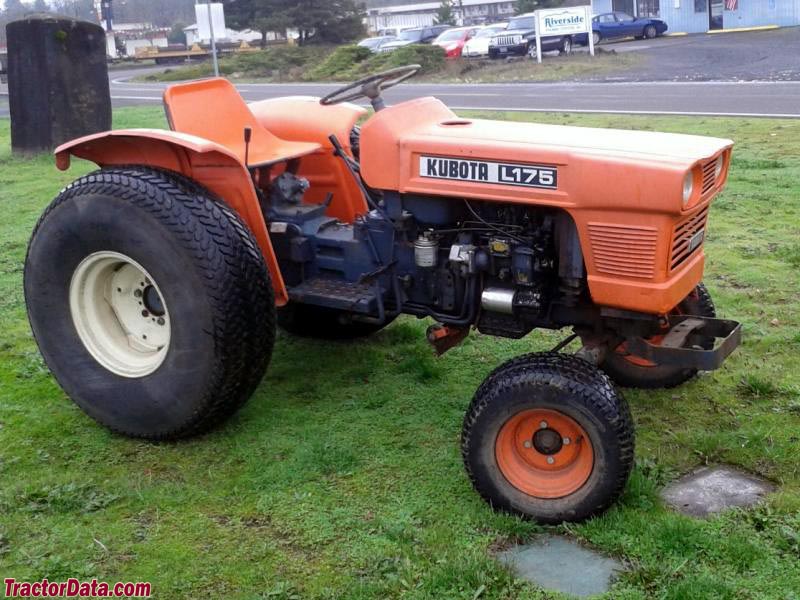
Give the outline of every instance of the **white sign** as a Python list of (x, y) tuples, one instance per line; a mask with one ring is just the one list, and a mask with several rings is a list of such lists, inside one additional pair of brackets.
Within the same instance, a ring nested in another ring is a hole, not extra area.
[(209, 17), (209, 5), (205, 4), (195, 4), (195, 10), (198, 29), (198, 36), (199, 40), (207, 41), (211, 40), (212, 34), (212, 24), (214, 37), (218, 39), (226, 37), (226, 27), (223, 6), (221, 3), (210, 3), (210, 20)]
[(591, 20), (587, 16), (585, 6), (555, 9), (544, 9), (537, 11), (538, 19), (538, 24), (537, 29), (542, 37), (557, 35), (570, 35), (588, 32), (587, 23)]
[(541, 9), (536, 11), (536, 33), (537, 61), (541, 64), (541, 38), (557, 36), (572, 36), (580, 34), (587, 34), (590, 53), (594, 57), (594, 47), (592, 31), (592, 6), (585, 6), (569, 7), (553, 9)]

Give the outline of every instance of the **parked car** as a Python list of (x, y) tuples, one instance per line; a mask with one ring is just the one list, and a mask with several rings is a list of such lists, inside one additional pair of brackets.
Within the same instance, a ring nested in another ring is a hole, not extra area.
[(409, 27), (387, 27), (389, 28), (384, 28), (377, 31), (377, 36), (388, 36), (395, 37), (399, 36), (400, 33)]
[(644, 38), (651, 39), (663, 34), (668, 29), (668, 25), (662, 20), (653, 18), (636, 18), (626, 13), (620, 12), (611, 12), (597, 15), (593, 17), (593, 40), (596, 45), (604, 40), (627, 37)]
[[(535, 13), (527, 13), (510, 19), (506, 30), (492, 36), (489, 46), (489, 57), (493, 59), (516, 55), (527, 55), (535, 57), (536, 53), (535, 24)], [(541, 48), (543, 52), (558, 50), (564, 54), (569, 54), (574, 44), (583, 44), (588, 43), (588, 34), (580, 34), (576, 35), (564, 35), (541, 37)]]
[(432, 42), (443, 32), (451, 28), (449, 25), (433, 25), (431, 26), (408, 29), (401, 31), (395, 40), (382, 45), (380, 48), (380, 52), (392, 51), (398, 48), (413, 44), (428, 44)]
[(447, 58), (457, 58), (461, 56), (464, 45), (470, 39), (479, 31), (480, 27), (474, 26), (470, 27), (464, 27), (449, 29), (440, 34), (431, 44), (442, 47), (445, 51)]
[(487, 57), (489, 53), (489, 46), (492, 36), (506, 29), (509, 23), (499, 23), (486, 26), (477, 31), (475, 35), (466, 41), (462, 50), (462, 56), (469, 58)]
[(397, 39), (395, 36), (378, 36), (361, 40), (357, 45), (359, 46), (368, 48), (371, 52), (378, 52), (381, 46), (386, 43), (393, 41)]

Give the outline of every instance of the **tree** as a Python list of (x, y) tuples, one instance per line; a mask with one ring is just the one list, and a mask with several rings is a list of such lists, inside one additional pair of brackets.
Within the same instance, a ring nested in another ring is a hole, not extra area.
[(33, 10), (38, 13), (44, 13), (49, 11), (49, 6), (45, 0), (36, 0), (33, 4)]
[(53, 11), (59, 14), (97, 23), (98, 19), (93, 0), (54, 0), (51, 4)]
[(447, 24), (451, 25), (454, 24), (454, 17), (452, 9), (452, 5), (450, 0), (442, 0), (441, 5), (439, 6), (435, 20), (437, 24)]
[(262, 34), (261, 43), (262, 48), (266, 46), (267, 34), (271, 32), (277, 32), (284, 36), (287, 29), (292, 26), (286, 3), (279, 0), (231, 0), (225, 3), (226, 20), (234, 27), (240, 29), (249, 28)]
[(20, 18), (31, 10), (20, 0), (6, 0), (5, 5), (4, 18), (9, 21)]
[(352, 40), (364, 33), (363, 21), (364, 13), (363, 5), (356, 4), (355, 0), (299, 0), (290, 3), (283, 0), (230, 0), (226, 4), (226, 15), (232, 26), (239, 28), (249, 27), (262, 33), (262, 45), (266, 44), (266, 33), (272, 31), (284, 34), (287, 28), (297, 29), (299, 33), (298, 44), (319, 41), (337, 43)]
[(539, 9), (546, 8), (552, 8), (561, 6), (563, 4), (563, 0), (516, 0), (515, 10), (516, 14), (522, 14), (532, 12)]
[(183, 30), (187, 25), (181, 22), (175, 22), (172, 26), (167, 38), (170, 44), (185, 44), (186, 40), (185, 34)]
[(364, 4), (356, 4), (355, 0), (299, 0), (290, 8), (289, 13), (292, 18), (292, 26), (297, 28), (300, 33), (299, 44), (311, 41), (318, 41), (336, 43), (350, 41), (364, 34)]

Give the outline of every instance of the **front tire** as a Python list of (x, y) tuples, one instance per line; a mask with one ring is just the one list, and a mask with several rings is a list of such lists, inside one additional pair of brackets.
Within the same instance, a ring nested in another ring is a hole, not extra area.
[(626, 403), (603, 373), (587, 362), (574, 356), (549, 353), (525, 355), (501, 365), (479, 386), (465, 418), (462, 435), (462, 453), (467, 471), (476, 490), (493, 507), (550, 524), (566, 521), (580, 521), (603, 511), (621, 494), (633, 465), (634, 451), (633, 423)]
[(649, 25), (644, 29), (643, 34), (645, 39), (653, 39), (657, 37), (657, 31), (656, 27), (652, 25)]
[(229, 416), (250, 397), (266, 369), (273, 346), (275, 330), (274, 298), (268, 272), (252, 234), (230, 209), (194, 183), (174, 173), (142, 167), (107, 168), (81, 178), (64, 189), (42, 215), (31, 238), (25, 265), (24, 289), (30, 324), (45, 361), (61, 387), (87, 414), (114, 431), (132, 437), (161, 440), (185, 437), (205, 431)]
[(565, 37), (562, 42), (560, 53), (562, 55), (570, 55), (572, 52), (572, 39), (568, 37)]
[(593, 32), (592, 34), (593, 40), (593, 45), (596, 46), (602, 41), (601, 35), (597, 32)]

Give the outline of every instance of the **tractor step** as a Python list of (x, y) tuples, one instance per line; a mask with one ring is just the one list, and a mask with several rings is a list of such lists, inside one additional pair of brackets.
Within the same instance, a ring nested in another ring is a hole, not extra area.
[(352, 283), (330, 278), (320, 278), (307, 279), (303, 283), (288, 289), (290, 301), (359, 313), (378, 313), (378, 298), (375, 287), (369, 284)]

